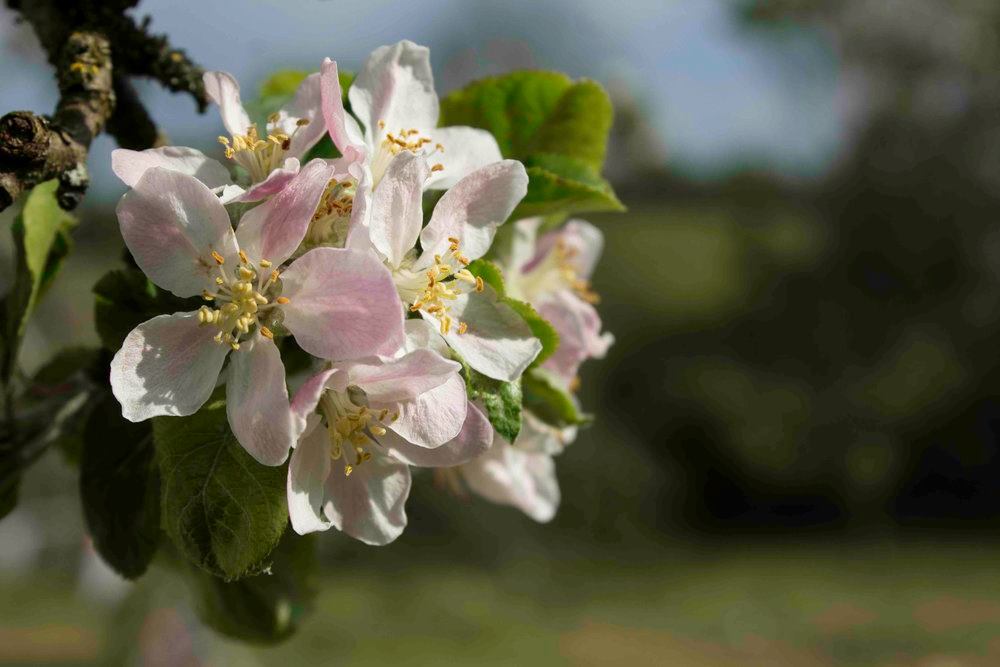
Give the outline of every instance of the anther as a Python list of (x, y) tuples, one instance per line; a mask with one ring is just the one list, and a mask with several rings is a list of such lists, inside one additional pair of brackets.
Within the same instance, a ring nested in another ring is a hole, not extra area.
[(280, 305), (285, 305), (289, 303), (290, 303), (290, 299), (286, 297), (282, 296), (280, 296), (275, 299), (276, 303)]
[(213, 250), (211, 253), (211, 256), (215, 262), (219, 265), (224, 265), (225, 261), (224, 257), (218, 252)]
[(440, 163), (435, 163), (431, 168), (431, 172), (439, 172), (444, 170), (444, 166)]
[(265, 326), (260, 326), (260, 333), (267, 338), (273, 340), (274, 336), (273, 332)]

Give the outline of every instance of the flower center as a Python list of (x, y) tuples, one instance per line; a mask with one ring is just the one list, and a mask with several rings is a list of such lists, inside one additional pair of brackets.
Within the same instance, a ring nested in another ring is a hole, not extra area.
[(542, 295), (567, 288), (588, 303), (597, 304), (600, 300), (599, 295), (591, 289), (589, 281), (580, 277), (573, 261), (578, 254), (577, 250), (567, 245), (563, 240), (559, 240), (543, 261), (529, 271), (518, 276), (516, 271), (512, 271), (508, 286), (508, 290), (512, 296), (532, 303)]
[[(435, 144), (433, 150), (427, 152), (424, 147), (432, 143), (432, 138), (422, 135), (418, 129), (400, 129), (398, 133), (387, 132), (372, 159), (371, 166), (373, 178), (373, 189), (379, 184), (393, 158), (402, 151), (409, 151), (415, 154), (423, 153), (425, 157), (429, 157), (439, 152), (444, 153), (444, 146), (439, 143)], [(431, 167), (431, 171), (441, 171), (445, 168), (441, 163), (436, 163)], [(378, 121), (378, 129), (383, 132), (385, 128), (384, 121)]]
[(318, 409), (324, 420), (330, 443), (330, 457), (336, 461), (343, 458), (345, 476), (350, 476), (354, 468), (371, 459), (371, 446), (379, 444), (376, 438), (386, 435), (385, 423), (395, 421), (398, 417), (398, 413), (391, 413), (387, 408), (375, 412), (367, 407), (363, 391), (355, 387), (349, 387), (347, 392), (339, 392), (328, 388), (322, 395), (318, 405)]
[(239, 254), (240, 264), (231, 276), (225, 268), (225, 260), (219, 252), (212, 251), (212, 257), (219, 273), (215, 279), (216, 289), (213, 293), (207, 290), (202, 293), (203, 300), (216, 304), (214, 309), (204, 304), (198, 311), (199, 324), (205, 326), (215, 326), (219, 331), (214, 338), (217, 343), (229, 345), (234, 351), (239, 349), (241, 339), (249, 334), (253, 327), (257, 326), (263, 336), (273, 339), (274, 334), (264, 322), (274, 325), (280, 323), (281, 313), (277, 306), (289, 303), (289, 298), (280, 296), (281, 284), (278, 270), (271, 270), (271, 262), (262, 259), (255, 267), (242, 250)]
[[(450, 305), (461, 295), (471, 289), (481, 293), (485, 287), (482, 278), (473, 275), (466, 267), (470, 262), (460, 250), (458, 238), (449, 237), (450, 246), (447, 256), (434, 255), (434, 264), (424, 271), (415, 271), (405, 265), (393, 272), (394, 281), (401, 299), (408, 304), (411, 312), (424, 311), (438, 318), (441, 334), (447, 334), (455, 324), (458, 333), (465, 333), (468, 327), (466, 323), (457, 320), (450, 315)], [(412, 259), (408, 265), (412, 267)]]
[(356, 183), (352, 178), (344, 181), (331, 180), (328, 184), (318, 207), (312, 218), (301, 248), (302, 252), (322, 246), (344, 247), (353, 209), (353, 203), (356, 192)]
[[(268, 133), (265, 138), (261, 138), (255, 125), (251, 125), (245, 135), (233, 135), (231, 139), (221, 136), (217, 140), (225, 147), (225, 155), (247, 170), (253, 183), (260, 183), (275, 169), (282, 166), (285, 154), (290, 146), (292, 137), (303, 126), (308, 124), (309, 120), (305, 118), (296, 120), (296, 127), (291, 136), (283, 132)], [(277, 122), (278, 114), (272, 114), (268, 119), (269, 124)]]

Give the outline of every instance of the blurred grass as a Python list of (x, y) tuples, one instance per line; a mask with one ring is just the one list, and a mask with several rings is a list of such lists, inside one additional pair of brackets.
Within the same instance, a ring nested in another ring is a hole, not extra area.
[(758, 547), (658, 548), (660, 561), (633, 564), (627, 558), (579, 559), (550, 564), (540, 573), (536, 561), (511, 559), (494, 568), (418, 567), (392, 572), (338, 567), (331, 561), (315, 611), (295, 638), (276, 648), (246, 647), (200, 630), (168, 575), (157, 571), (132, 593), (153, 601), (151, 616), (137, 626), (145, 644), (111, 607), (97, 606), (78, 595), (68, 582), (42, 577), (0, 579), (4, 605), (0, 606), (0, 661), (7, 665), (28, 662), (116, 664), (121, 647), (155, 647), (156, 619), (177, 618), (191, 636), (186, 642), (209, 664), (273, 665), (306, 664), (542, 664), (759, 665), (988, 665), (1000, 657), (1000, 582), (990, 571), (999, 547), (967, 544), (896, 544), (885, 542)]

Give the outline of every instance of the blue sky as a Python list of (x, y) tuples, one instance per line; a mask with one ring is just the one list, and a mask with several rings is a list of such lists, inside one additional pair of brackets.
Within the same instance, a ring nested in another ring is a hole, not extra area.
[[(374, 47), (407, 38), (430, 46), (441, 93), (476, 77), (501, 71), (501, 63), (563, 70), (573, 75), (626, 84), (645, 111), (673, 166), (702, 177), (712, 177), (741, 164), (772, 169), (795, 177), (818, 175), (832, 161), (845, 133), (835, 51), (820, 31), (798, 31), (773, 41), (737, 27), (722, 0), (700, 0), (607, 2), (595, 0), (508, 0), (502, 3), (473, 0), (382, 0), (354, 5), (332, 0), (300, 0), (294, 3), (271, 0), (145, 0), (139, 10), (152, 15), (154, 30), (165, 32), (204, 66), (231, 71), (251, 91), (269, 71), (283, 67), (315, 67), (327, 54), (353, 70)], [(51, 110), (56, 92), (42, 55), (11, 24), (11, 11), (0, 8), (0, 34), (6, 47), (0, 66), (0, 109)], [(197, 116), (191, 101), (148, 84), (140, 87), (157, 120), (175, 142), (205, 146), (221, 129), (216, 115)], [(98, 188), (116, 187), (103, 163), (112, 143), (104, 138), (96, 148), (93, 177)]]

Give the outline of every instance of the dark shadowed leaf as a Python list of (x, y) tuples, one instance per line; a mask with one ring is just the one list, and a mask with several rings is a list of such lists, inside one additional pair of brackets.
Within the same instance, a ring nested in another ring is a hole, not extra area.
[(96, 549), (103, 559), (122, 576), (131, 579), (143, 575), (156, 552), (160, 536), (160, 494), (159, 471), (156, 465), (151, 426), (148, 422), (135, 424), (122, 418), (119, 404), (110, 393), (105, 393), (91, 410), (83, 434), (83, 448), (81, 458), (81, 496), (85, 518)]
[(277, 643), (286, 639), (295, 632), (306, 614), (310, 611), (316, 594), (317, 576), (316, 542), (313, 536), (300, 536), (288, 530), (271, 556), (271, 564), (266, 572), (229, 583), (199, 570), (190, 570), (190, 581), (196, 598), (195, 607), (204, 622), (221, 634), (241, 640), (266, 644)]
[(154, 439), (162, 480), (162, 526), (181, 552), (192, 562), (213, 574), (231, 580), (260, 572), (285, 529), (288, 518), (285, 491), (286, 467), (266, 467), (253, 459), (240, 445), (229, 429), (224, 400), (209, 401), (197, 414), (187, 417), (159, 417), (154, 420)]
[(95, 325), (104, 346), (112, 352), (117, 351), (128, 334), (135, 326), (160, 314), (196, 310), (202, 303), (200, 299), (181, 299), (164, 290), (160, 290), (137, 269), (121, 269), (107, 272), (94, 286), (95, 300)]

